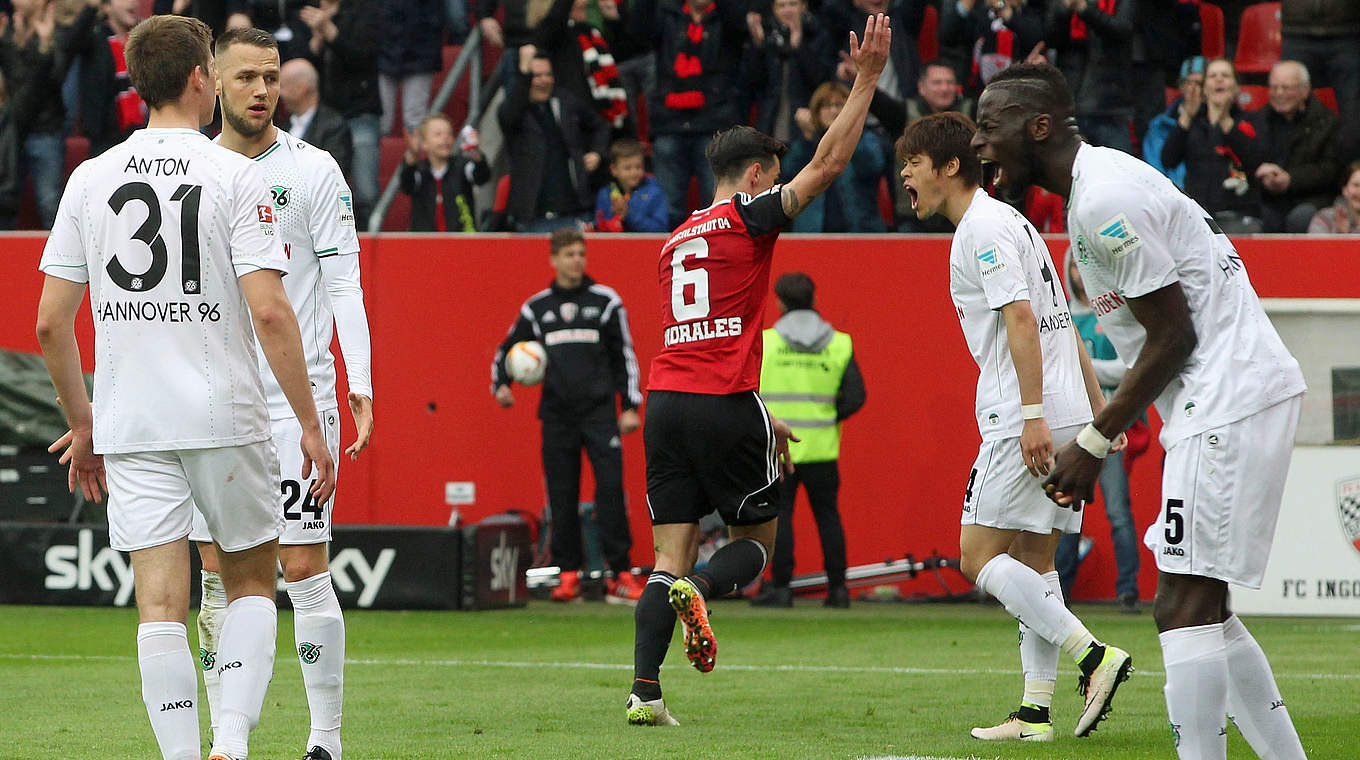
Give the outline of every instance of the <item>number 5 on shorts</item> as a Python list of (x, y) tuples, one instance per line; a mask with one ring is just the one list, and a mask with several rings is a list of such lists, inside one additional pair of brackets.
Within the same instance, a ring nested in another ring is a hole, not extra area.
[(1173, 545), (1180, 544), (1184, 537), (1184, 515), (1177, 511), (1184, 508), (1184, 501), (1180, 499), (1167, 499), (1165, 520), (1166, 524), (1164, 535), (1166, 543)]

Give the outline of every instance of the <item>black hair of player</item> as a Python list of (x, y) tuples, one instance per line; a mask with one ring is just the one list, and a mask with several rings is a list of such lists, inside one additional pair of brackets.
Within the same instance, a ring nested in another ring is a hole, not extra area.
[(788, 272), (780, 276), (777, 280), (774, 287), (775, 294), (787, 311), (813, 308), (815, 291), (815, 286), (812, 280), (807, 274), (800, 272)]
[(221, 56), (234, 44), (244, 44), (261, 48), (278, 50), (278, 43), (274, 36), (269, 32), (256, 28), (237, 28), (226, 31), (217, 38), (214, 48), (216, 56)]
[(1012, 93), (1018, 102), (1027, 104), (1032, 112), (1047, 113), (1060, 123), (1075, 114), (1075, 106), (1071, 90), (1062, 72), (1056, 67), (1046, 62), (1014, 64), (992, 76), (985, 89), (1004, 89)]
[(920, 118), (910, 124), (896, 143), (897, 158), (904, 161), (912, 155), (924, 155), (930, 158), (934, 170), (938, 175), (951, 159), (958, 159), (959, 165), (958, 177), (972, 187), (981, 185), (982, 175), (981, 162), (970, 144), (977, 127), (966, 115), (956, 112), (943, 112)]
[(570, 226), (557, 229), (551, 233), (550, 240), (550, 254), (555, 255), (561, 250), (567, 247), (578, 243), (584, 245), (585, 239), (583, 234), (580, 229), (574, 226)]
[(718, 183), (736, 181), (755, 162), (772, 169), (775, 159), (782, 159), (788, 149), (788, 145), (751, 127), (742, 125), (716, 132), (705, 152), (715, 179)]
[(211, 30), (205, 23), (192, 17), (169, 15), (157, 15), (140, 22), (129, 34), (125, 49), (125, 55), (131, 84), (150, 109), (157, 109), (179, 99), (184, 93), (188, 78), (195, 68), (201, 66), (206, 74), (211, 67)]

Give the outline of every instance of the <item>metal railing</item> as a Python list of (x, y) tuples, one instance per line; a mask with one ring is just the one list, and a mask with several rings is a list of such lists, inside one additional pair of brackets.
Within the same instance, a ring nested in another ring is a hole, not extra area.
[[(474, 27), (467, 37), (440, 89), (431, 102), (428, 113), (442, 112), (466, 72), (469, 78), (469, 110), (465, 124), (475, 125), (481, 118), (482, 61), (480, 28)], [(367, 227), (368, 233), (376, 233), (380, 231), (386, 215), (398, 191), (400, 180), (400, 168), (389, 179), (369, 218)]]

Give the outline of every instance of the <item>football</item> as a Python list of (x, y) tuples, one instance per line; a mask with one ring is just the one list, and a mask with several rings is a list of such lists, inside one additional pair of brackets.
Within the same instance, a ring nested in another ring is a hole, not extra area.
[(535, 385), (543, 381), (547, 367), (547, 355), (544, 346), (536, 341), (522, 341), (513, 345), (507, 353), (505, 362), (507, 371), (513, 380), (523, 385), (530, 386)]

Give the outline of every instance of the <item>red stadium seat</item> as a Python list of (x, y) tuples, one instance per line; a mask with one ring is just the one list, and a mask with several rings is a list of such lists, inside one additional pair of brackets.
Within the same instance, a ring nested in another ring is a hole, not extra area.
[[(405, 138), (388, 136), (381, 139), (379, 177), (380, 187), (385, 187), (387, 183), (401, 166), (406, 148)], [(410, 199), (405, 193), (397, 192), (380, 229), (384, 231), (407, 231), (410, 225)], [(366, 229), (367, 220), (360, 220), (360, 229)]]
[(938, 10), (933, 6), (928, 4), (925, 8), (924, 17), (917, 45), (921, 62), (927, 62), (939, 57), (939, 48), (937, 32), (938, 24)]
[(1210, 59), (1224, 56), (1226, 51), (1224, 14), (1221, 8), (1211, 3), (1200, 3), (1199, 12), (1202, 30), (1201, 37), (1201, 54), (1206, 58)]
[(1282, 43), (1281, 16), (1281, 2), (1268, 2), (1251, 5), (1244, 9), (1241, 17), (1239, 35), (1234, 64), (1239, 74), (1268, 73), (1273, 64), (1280, 59)]
[(1329, 87), (1324, 88), (1317, 88), (1313, 90), (1313, 93), (1321, 103), (1329, 108), (1335, 113), (1339, 113), (1339, 109), (1334, 89)]
[(1255, 111), (1265, 106), (1269, 100), (1269, 91), (1267, 87), (1258, 85), (1241, 85), (1238, 97), (1238, 104), (1247, 111)]

